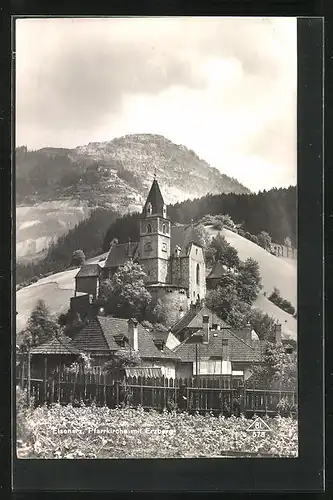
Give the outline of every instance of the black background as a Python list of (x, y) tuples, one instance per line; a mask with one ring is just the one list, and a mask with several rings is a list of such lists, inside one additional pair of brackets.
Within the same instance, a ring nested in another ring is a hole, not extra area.
[[(10, 432), (11, 408), (4, 398), (11, 396), (10, 367), (11, 332), (11, 314), (15, 318), (13, 307), (14, 293), (10, 283), (11, 229), (11, 214), (14, 208), (14, 200), (9, 188), (11, 184), (11, 136), (10, 71), (11, 55), (10, 42), (11, 32), (9, 11), (1, 16), (1, 99), (0, 118), (1, 146), (0, 179), (1, 186), (0, 249), (1, 304), (0, 309), (0, 369), (3, 380), (0, 405), (1, 425), (0, 429), (1, 465), (0, 484), (6, 470), (8, 483), (10, 468), (13, 464), (13, 484), (16, 491), (76, 490), (107, 491), (212, 491), (264, 492), (319, 491), (323, 489), (324, 458), (323, 437), (323, 378), (324, 372), (323, 351), (323, 209), (323, 95), (322, 78), (323, 20), (319, 19), (298, 19), (298, 220), (299, 273), (298, 288), (299, 364), (299, 381), (300, 418), (299, 425), (300, 453), (299, 459), (249, 459), (211, 460), (205, 459), (181, 460), (62, 460), (15, 460), (11, 465), (11, 448), (5, 432)], [(217, 2), (195, 7), (186, 2), (168, 3), (163, 10), (161, 2), (140, 2), (136, 8), (123, 2), (119, 8), (112, 6), (112, 15), (232, 15), (321, 15), (318, 2), (311, 7), (301, 2), (266, 2), (255, 10), (249, 2), (235, 3)], [(43, 15), (100, 15), (95, 2), (86, 11), (81, 1), (80, 8), (62, 4), (45, 5), (40, 2), (16, 1), (12, 2), (10, 14)]]

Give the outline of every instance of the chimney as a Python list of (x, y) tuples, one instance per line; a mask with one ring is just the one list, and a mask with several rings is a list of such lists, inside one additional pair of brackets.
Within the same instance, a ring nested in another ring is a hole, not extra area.
[(209, 316), (207, 315), (203, 315), (203, 343), (208, 344), (209, 340)]
[(252, 341), (251, 336), (252, 328), (250, 323), (249, 322), (246, 324), (245, 331), (245, 342), (249, 345), (251, 345)]
[(130, 347), (135, 351), (138, 351), (138, 322), (135, 318), (130, 318), (128, 321), (128, 335)]
[(282, 325), (279, 323), (278, 323), (275, 325), (275, 342), (276, 344), (281, 343), (281, 342)]

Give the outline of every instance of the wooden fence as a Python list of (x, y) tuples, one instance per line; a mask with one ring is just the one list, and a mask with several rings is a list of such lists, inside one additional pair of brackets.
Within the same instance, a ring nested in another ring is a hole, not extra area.
[(164, 408), (190, 412), (194, 411), (220, 413), (227, 415), (244, 413), (249, 414), (277, 414), (279, 408), (278, 404), (283, 399), (294, 414), (297, 410), (297, 395), (294, 391), (260, 389), (242, 384), (240, 380), (227, 376), (216, 378), (200, 377), (198, 385), (196, 379), (178, 379), (134, 377), (118, 380), (110, 375), (89, 373), (81, 373), (77, 374), (59, 369), (47, 374), (32, 372), (29, 379), (20, 372), (17, 373), (17, 383), (25, 389), (30, 382), (30, 396), (36, 405), (55, 403), (79, 405), (83, 402), (88, 405), (94, 403), (99, 406), (107, 406), (111, 408), (121, 405), (141, 406), (146, 409), (164, 410)]

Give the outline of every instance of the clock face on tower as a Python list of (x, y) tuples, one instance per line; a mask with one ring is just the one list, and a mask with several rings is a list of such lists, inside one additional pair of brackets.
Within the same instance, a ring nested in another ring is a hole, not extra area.
[(144, 247), (144, 251), (147, 252), (151, 252), (152, 250), (152, 246), (151, 242), (146, 242), (148, 243), (145, 243)]

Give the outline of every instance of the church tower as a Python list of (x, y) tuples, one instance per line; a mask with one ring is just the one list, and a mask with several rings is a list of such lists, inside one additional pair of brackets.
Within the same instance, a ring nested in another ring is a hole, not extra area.
[(165, 204), (157, 181), (155, 176), (140, 218), (140, 263), (147, 273), (146, 283), (151, 284), (163, 284), (168, 283), (169, 279), (170, 247), (171, 233), (171, 226), (169, 217), (167, 215), (167, 208)]

